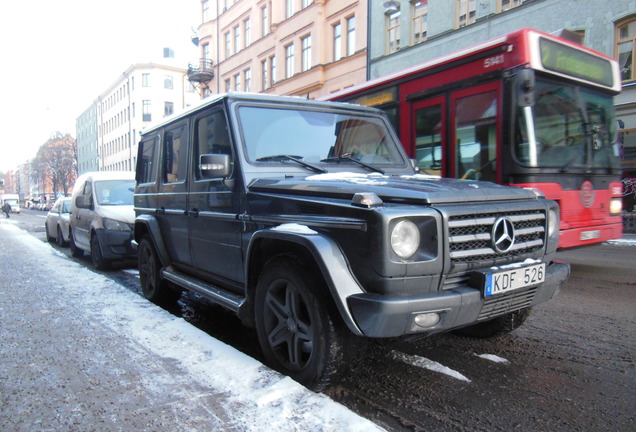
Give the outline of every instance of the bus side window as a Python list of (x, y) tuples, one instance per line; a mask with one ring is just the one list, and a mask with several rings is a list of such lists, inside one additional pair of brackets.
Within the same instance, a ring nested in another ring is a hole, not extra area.
[(427, 174), (441, 175), (442, 167), (442, 147), (443, 141), (442, 104), (438, 104), (418, 109), (415, 112), (415, 145), (416, 157), (420, 171)]
[(497, 92), (493, 90), (457, 99), (455, 106), (455, 177), (489, 181), (496, 181), (496, 146), (497, 132), (496, 128), (497, 110)]

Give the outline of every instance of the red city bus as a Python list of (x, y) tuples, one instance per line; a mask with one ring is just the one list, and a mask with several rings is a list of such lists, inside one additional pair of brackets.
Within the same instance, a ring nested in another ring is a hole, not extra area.
[(329, 99), (379, 107), (388, 114), (408, 154), (416, 159), (421, 172), (457, 178), (492, 181), (502, 184), (533, 188), (561, 204), (560, 247), (565, 248), (596, 243), (622, 237), (620, 164), (615, 154), (616, 123), (612, 98), (621, 90), (618, 64), (614, 59), (572, 42), (528, 28), (519, 30), (472, 47), (330, 95)]

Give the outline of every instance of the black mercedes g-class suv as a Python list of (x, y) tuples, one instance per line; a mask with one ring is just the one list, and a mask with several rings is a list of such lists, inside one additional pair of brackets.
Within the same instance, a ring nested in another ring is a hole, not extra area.
[(334, 382), (356, 354), (355, 344), (367, 338), (413, 337), (460, 329), (465, 333), (484, 338), (513, 330), (524, 321), (530, 308), (555, 296), (569, 275), (569, 265), (553, 260), (558, 241), (559, 211), (557, 204), (528, 190), (483, 182), (440, 178), (416, 173), (383, 113), (375, 109), (346, 104), (318, 102), (300, 98), (239, 94), (217, 97), (143, 132), (139, 147), (136, 178), (134, 239), (138, 243), (140, 280), (145, 297), (161, 305), (177, 299), (182, 289), (191, 290), (237, 313), (246, 325), (255, 327), (265, 359), (273, 367), (315, 390)]

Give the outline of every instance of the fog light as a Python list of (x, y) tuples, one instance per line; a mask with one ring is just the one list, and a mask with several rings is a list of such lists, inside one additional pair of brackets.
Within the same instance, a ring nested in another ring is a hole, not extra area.
[(439, 323), (440, 317), (438, 313), (423, 313), (415, 315), (414, 322), (418, 327), (429, 328), (434, 326)]

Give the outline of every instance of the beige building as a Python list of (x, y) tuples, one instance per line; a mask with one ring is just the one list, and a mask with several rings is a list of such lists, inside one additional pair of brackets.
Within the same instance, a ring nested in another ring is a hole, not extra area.
[(230, 92), (262, 92), (283, 95), (298, 95), (316, 98), (365, 81), (366, 77), (367, 1), (355, 0), (202, 0), (202, 23), (198, 29), (198, 42), (201, 54), (199, 65), (191, 68), (188, 75), (193, 82), (197, 82), (202, 96)]

